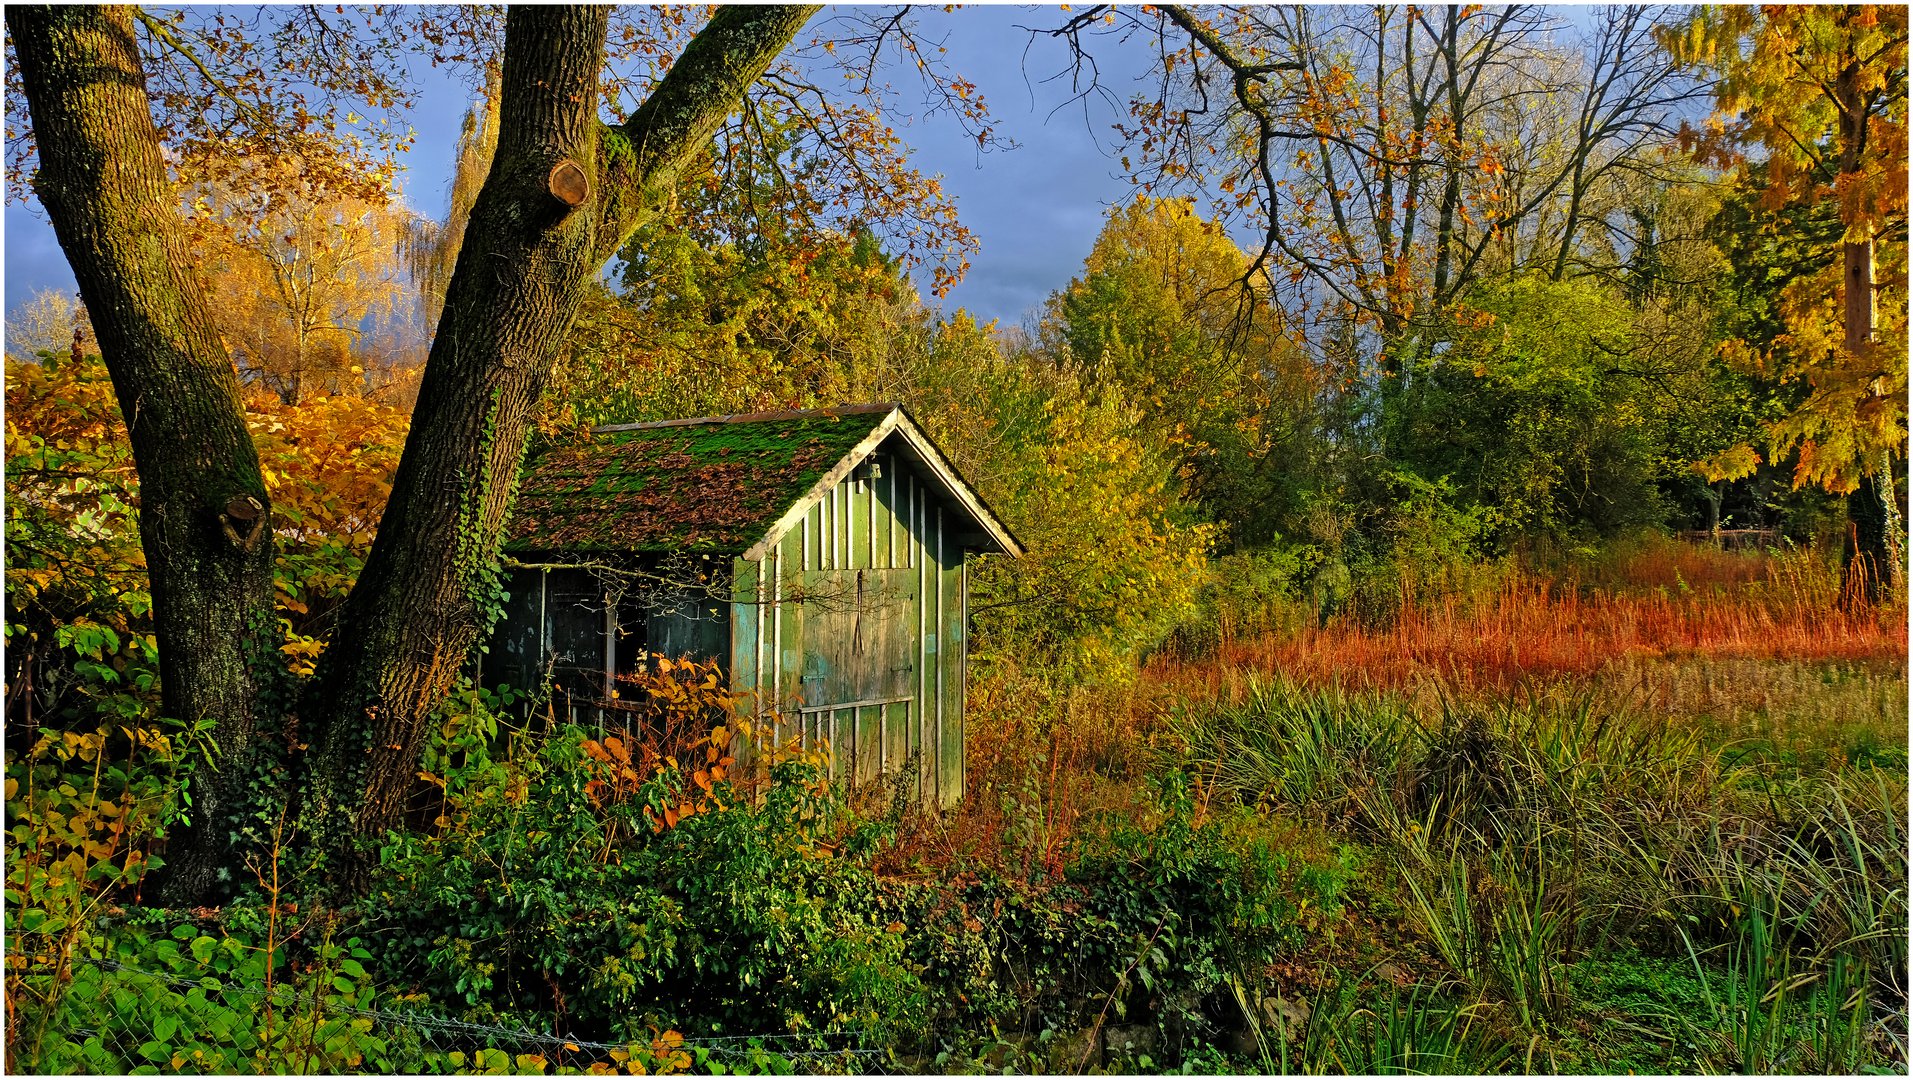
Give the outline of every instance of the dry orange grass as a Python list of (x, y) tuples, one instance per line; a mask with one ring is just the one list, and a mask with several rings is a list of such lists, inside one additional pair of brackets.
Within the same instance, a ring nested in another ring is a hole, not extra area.
[(1515, 583), (1487, 603), (1445, 603), (1401, 612), (1390, 627), (1374, 628), (1353, 624), (1225, 643), (1209, 667), (1235, 667), (1282, 672), (1303, 682), (1387, 688), (1407, 687), (1432, 676), (1459, 689), (1509, 688), (1564, 676), (1591, 676), (1612, 662), (1629, 658), (1694, 656), (1859, 663), (1904, 661), (1906, 650), (1904, 613), (1854, 616), (1835, 610), (1811, 614), (1716, 598), (1560, 593), (1544, 584)]
[[(1838, 748), (1861, 732), (1900, 741), (1906, 709), (1906, 607), (1860, 615), (1840, 609), (1838, 566), (1809, 552), (1745, 553), (1650, 539), (1581, 559), (1536, 559), (1470, 594), (1403, 602), (1385, 626), (1347, 622), (1224, 638), (1211, 656), (1155, 656), (1134, 682), (1084, 686), (1021, 669), (1004, 657), (979, 673), (971, 689), (967, 738), (968, 794), (956, 812), (908, 819), (882, 869), (906, 874), (926, 866), (986, 866), (1030, 880), (1058, 876), (1079, 825), (1092, 814), (1135, 812), (1151, 744), (1167, 711), (1178, 700), (1239, 697), (1259, 678), (1276, 673), (1306, 684), (1399, 692), (1427, 716), (1439, 715), (1443, 700), (1521, 695), (1591, 695), (1605, 704), (1706, 725), (1723, 736)], [(1308, 623), (1299, 607), (1279, 620), (1290, 627)]]
[(1403, 603), (1382, 626), (1343, 620), (1325, 627), (1223, 641), (1215, 656), (1192, 663), (1165, 657), (1150, 666), (1155, 681), (1216, 689), (1236, 670), (1279, 672), (1305, 683), (1388, 689), (1414, 688), (1433, 682), (1455, 692), (1494, 691), (1592, 677), (1618, 664), (1659, 659), (1767, 660), (1904, 669), (1907, 655), (1906, 605), (1852, 612), (1840, 605), (1838, 568), (1815, 552), (1733, 552), (1667, 540), (1647, 540), (1616, 547), (1594, 558), (1555, 560), (1557, 565), (1519, 571), (1483, 593)]

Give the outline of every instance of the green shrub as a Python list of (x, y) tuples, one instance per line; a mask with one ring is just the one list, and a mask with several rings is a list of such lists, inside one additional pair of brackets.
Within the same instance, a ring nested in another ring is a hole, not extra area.
[(282, 949), (268, 950), (232, 936), (214, 937), (189, 922), (156, 937), (132, 926), (82, 934), (72, 957), (22, 956), (9, 972), (9, 993), (16, 1004), (9, 1065), (16, 1070), (51, 1073), (200, 1073), (413, 1071), (421, 1062), (403, 1056), (361, 1011), (372, 1008), (375, 995), (365, 963), (373, 957), (358, 939), (319, 942), (301, 972), (292, 971)]
[(1220, 992), (1235, 975), (1258, 975), (1265, 966), (1302, 946), (1308, 929), (1336, 911), (1348, 871), (1343, 864), (1317, 865), (1277, 849), (1251, 813), (1231, 813), (1218, 820), (1199, 821), (1190, 780), (1178, 771), (1157, 777), (1158, 814), (1153, 822), (1111, 816), (1100, 831), (1089, 830), (1068, 876), (1084, 888), (1083, 923), (1104, 931), (1087, 939), (1084, 960), (1113, 976), (1108, 1002), (1119, 1019), (1142, 1005), (1171, 1027), (1208, 1027), (1202, 1008), (1221, 1011)]
[(477, 1015), (553, 1016), (588, 1037), (639, 1038), (658, 1027), (700, 1032), (854, 1033), (878, 1041), (914, 1027), (924, 1013), (922, 983), (903, 962), (902, 927), (876, 921), (870, 911), (874, 882), (866, 861), (839, 850), (841, 813), (814, 758), (775, 763), (761, 804), (741, 796), (722, 773), (716, 744), (707, 763), (635, 765), (617, 738), (597, 742), (569, 727), (541, 740), (524, 739), (506, 760), (448, 774), (444, 829), (436, 836), (396, 835), (388, 845), (363, 924), (389, 945), (394, 978), (414, 980), (437, 1000), (461, 1002)]

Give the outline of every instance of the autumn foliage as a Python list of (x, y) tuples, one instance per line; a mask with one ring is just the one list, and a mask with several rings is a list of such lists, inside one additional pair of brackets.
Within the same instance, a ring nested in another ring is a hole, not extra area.
[[(28, 710), (9, 721), (44, 710), (60, 713), (77, 707), (73, 694), (122, 702), (129, 693), (149, 705), (157, 701), (145, 563), (137, 535), (138, 484), (110, 379), (95, 356), (77, 362), (55, 356), (41, 361), (9, 360), (6, 367), (9, 581), (8, 649), (21, 667), (10, 665), (12, 700)], [(288, 406), (274, 393), (250, 394), (246, 412), (277, 519), (275, 585), (287, 664), (294, 674), (310, 674), (333, 609), (353, 584), (382, 513), (408, 423), (404, 409), (363, 396), (319, 396)], [(97, 676), (62, 685), (72, 661)], [(50, 686), (27, 672), (36, 665), (54, 681)]]

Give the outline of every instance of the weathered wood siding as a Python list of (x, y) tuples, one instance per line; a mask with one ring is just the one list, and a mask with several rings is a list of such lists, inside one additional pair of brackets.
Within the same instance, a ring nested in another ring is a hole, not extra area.
[(778, 744), (800, 737), (808, 746), (829, 747), (833, 779), (865, 782), (906, 769), (912, 794), (948, 807), (961, 799), (963, 787), (965, 568), (962, 550), (945, 524), (946, 509), (933, 488), (901, 457), (878, 451), (879, 476), (873, 479), (861, 468), (834, 487), (760, 563), (736, 561), (731, 665), (733, 686), (750, 695), (754, 709), (771, 723)]

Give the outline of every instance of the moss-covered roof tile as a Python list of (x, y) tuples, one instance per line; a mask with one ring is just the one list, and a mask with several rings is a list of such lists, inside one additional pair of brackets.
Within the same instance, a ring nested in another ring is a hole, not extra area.
[(513, 521), (508, 530), (506, 550), (582, 552), (647, 551), (731, 552), (748, 548), (884, 419), (887, 410), (872, 409), (779, 415), (768, 419), (729, 418), (597, 433), (588, 442), (551, 448), (527, 464)]

